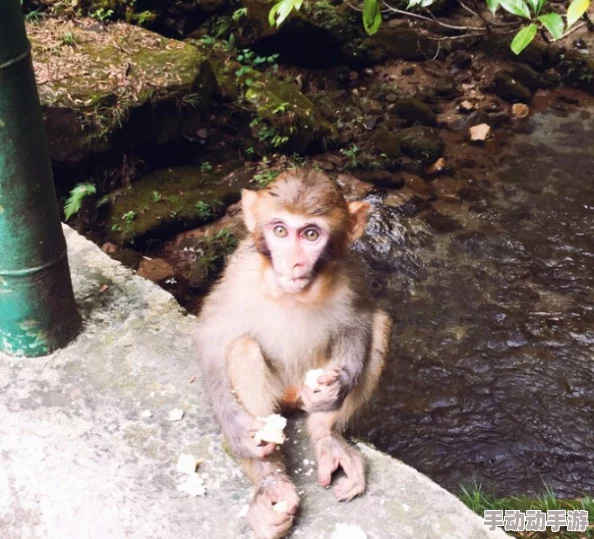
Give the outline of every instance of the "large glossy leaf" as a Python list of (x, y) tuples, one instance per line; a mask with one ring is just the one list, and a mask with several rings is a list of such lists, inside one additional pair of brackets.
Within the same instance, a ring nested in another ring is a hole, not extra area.
[(528, 45), (534, 38), (537, 32), (537, 24), (531, 24), (521, 29), (518, 33), (517, 33), (512, 41), (511, 46), (511, 50), (516, 54), (520, 54)]
[(530, 11), (526, 3), (522, 0), (500, 0), (500, 4), (502, 8), (511, 13), (515, 15), (523, 17), (529, 19), (531, 18)]
[(382, 21), (380, 7), (378, 0), (365, 0), (364, 8), (363, 13), (363, 19), (364, 27), (366, 31), (370, 36), (376, 33), (380, 26)]
[(567, 10), (567, 26), (568, 28), (581, 18), (588, 8), (590, 4), (590, 0), (573, 0), (569, 6)]
[(555, 40), (559, 39), (562, 35), (565, 27), (564, 22), (562, 18), (559, 14), (555, 13), (550, 13), (543, 15), (539, 16), (538, 19), (545, 27), (548, 30)]

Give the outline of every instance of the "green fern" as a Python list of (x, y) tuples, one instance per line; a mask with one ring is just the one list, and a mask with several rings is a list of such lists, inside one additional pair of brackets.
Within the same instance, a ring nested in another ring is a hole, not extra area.
[(80, 210), (84, 199), (89, 196), (96, 194), (96, 186), (93, 184), (87, 183), (85, 184), (78, 184), (72, 189), (68, 198), (64, 206), (65, 219), (68, 220)]

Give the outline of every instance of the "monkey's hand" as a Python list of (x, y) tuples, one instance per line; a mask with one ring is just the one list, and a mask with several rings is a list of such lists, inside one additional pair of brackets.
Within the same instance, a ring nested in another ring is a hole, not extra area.
[(303, 403), (303, 409), (308, 413), (333, 411), (341, 407), (343, 402), (351, 387), (346, 371), (342, 368), (334, 367), (332, 368), (324, 369), (324, 374), (320, 375), (317, 380), (319, 387), (314, 391), (307, 383), (302, 387), (300, 395)]
[[(258, 486), (248, 513), (248, 522), (259, 539), (277, 539), (285, 536), (293, 524), (300, 501), (294, 486), (284, 474), (272, 474), (263, 478)], [(284, 508), (280, 510), (274, 506), (283, 502)]]
[(231, 450), (236, 456), (240, 457), (256, 459), (263, 459), (272, 453), (277, 446), (273, 443), (264, 443), (259, 446), (254, 437), (256, 432), (264, 428), (265, 424), (261, 421), (244, 412), (236, 415), (226, 423), (225, 436), (230, 446)]

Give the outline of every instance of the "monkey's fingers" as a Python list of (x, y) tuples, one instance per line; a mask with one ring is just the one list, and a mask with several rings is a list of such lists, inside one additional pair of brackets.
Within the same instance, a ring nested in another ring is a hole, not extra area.
[(337, 469), (340, 463), (338, 453), (334, 451), (330, 445), (329, 446), (321, 448), (317, 457), (318, 464), (317, 475), (319, 484), (324, 487), (328, 487), (332, 481), (332, 475)]
[(333, 371), (331, 371), (319, 376), (318, 379), (318, 383), (321, 385), (330, 385), (336, 382), (338, 378), (338, 373)]
[(365, 491), (365, 477), (358, 477), (352, 478), (347, 476), (339, 479), (334, 490), (336, 499), (340, 502), (351, 500)]
[(339, 463), (345, 473), (345, 477), (340, 478), (335, 488), (335, 495), (338, 501), (348, 501), (360, 494), (363, 493), (366, 487), (365, 476), (365, 468), (363, 459), (360, 453), (345, 444), (341, 449), (341, 454), (339, 458)]
[[(273, 443), (262, 443), (261, 445), (254, 445), (254, 458), (258, 458), (262, 459), (272, 454), (276, 449), (277, 445)], [(255, 439), (253, 443), (255, 444)]]

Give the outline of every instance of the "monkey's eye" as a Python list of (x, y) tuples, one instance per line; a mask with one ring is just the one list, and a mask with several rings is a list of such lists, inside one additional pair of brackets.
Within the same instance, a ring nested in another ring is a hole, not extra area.
[(305, 239), (312, 242), (316, 241), (319, 237), (320, 235), (318, 231), (316, 229), (310, 228), (305, 231), (303, 235), (304, 235)]
[(287, 237), (288, 233), (287, 229), (283, 226), (282, 225), (278, 225), (274, 227), (273, 232), (277, 237), (282, 238)]

